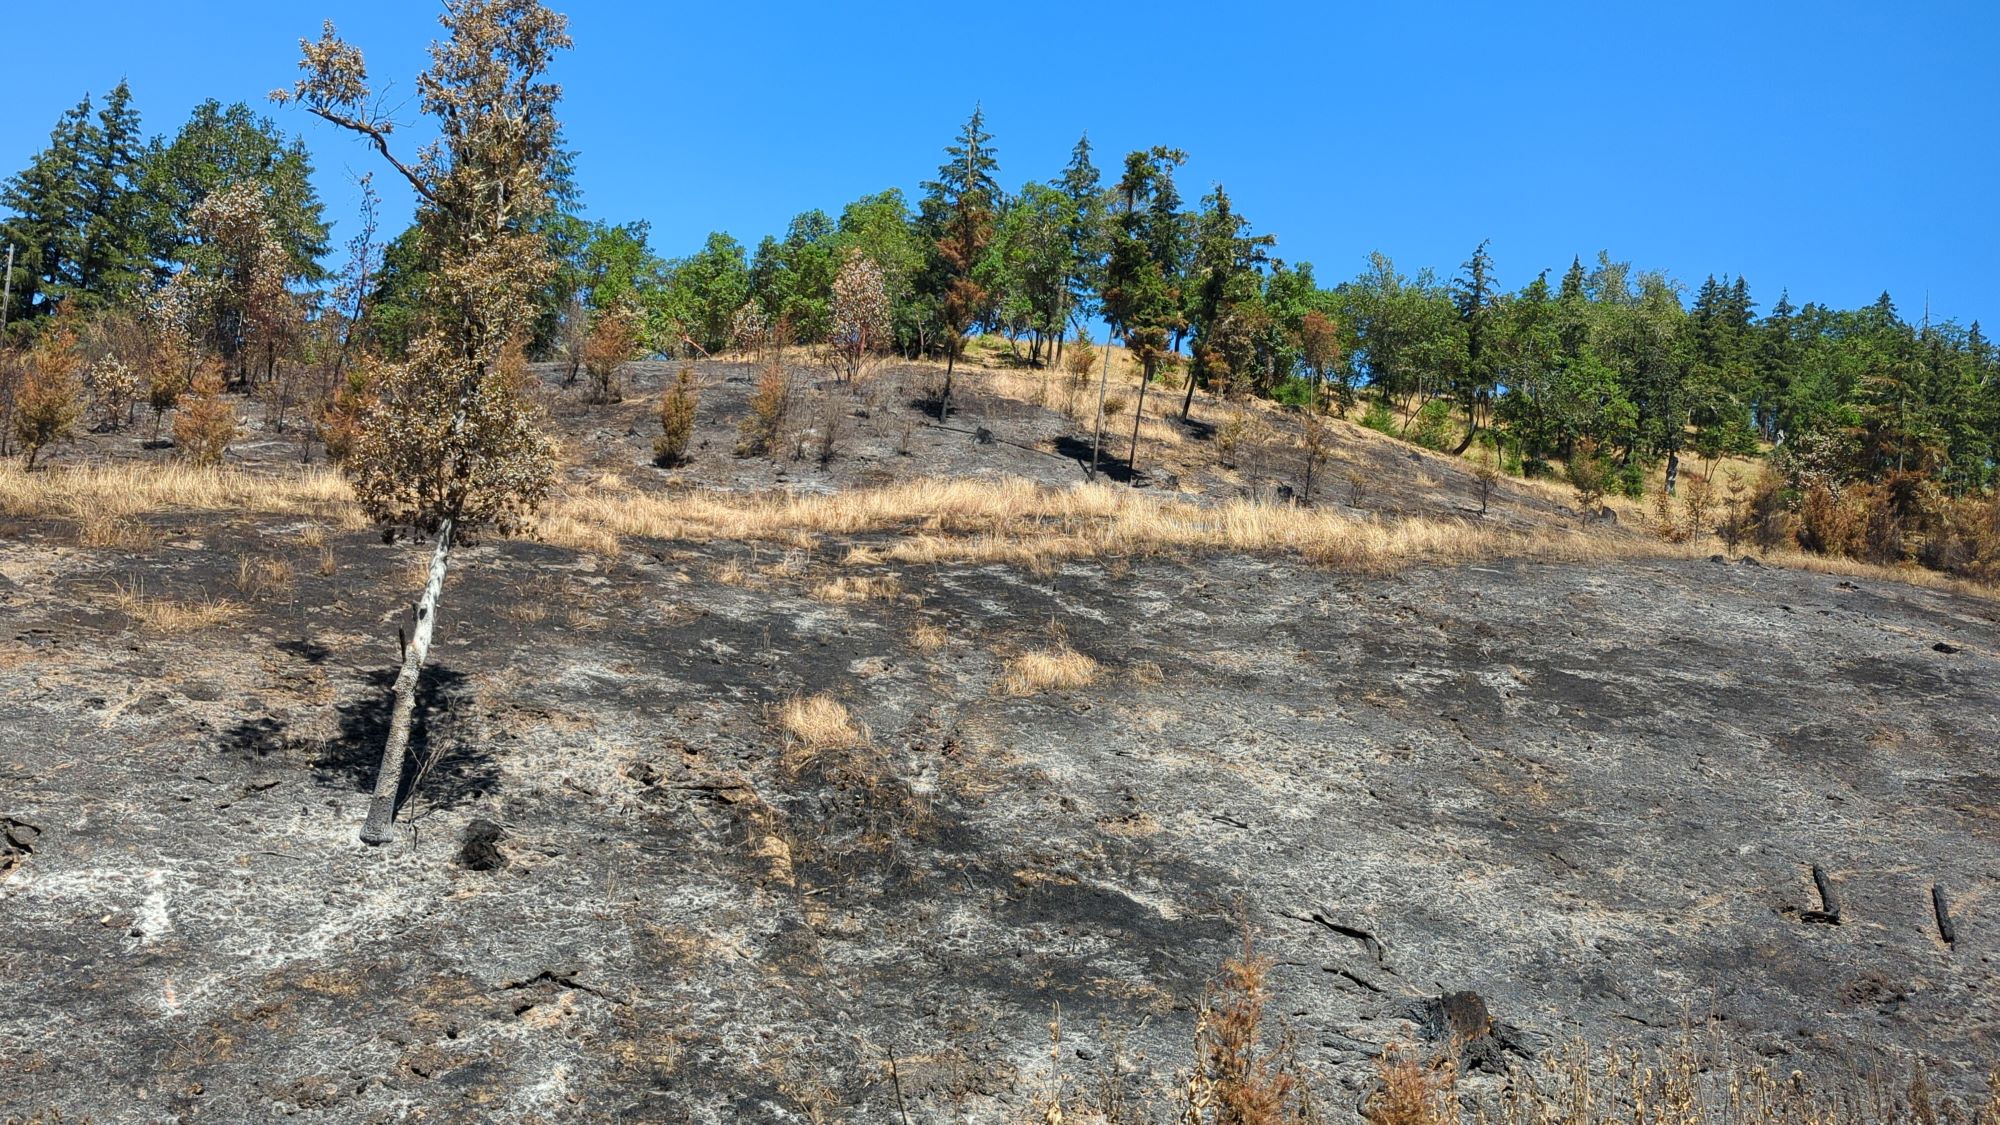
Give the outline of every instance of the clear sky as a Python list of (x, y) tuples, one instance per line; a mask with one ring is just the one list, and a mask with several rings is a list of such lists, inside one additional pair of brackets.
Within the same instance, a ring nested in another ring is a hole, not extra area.
[[(1628, 3), (1002, 4), (690, 3), (670, 5), (563, 0), (578, 46), (557, 72), (590, 217), (651, 220), (658, 252), (689, 253), (712, 228), (751, 244), (799, 212), (898, 185), (913, 195), (976, 100), (985, 106), (1007, 186), (1054, 175), (1086, 129), (1109, 172), (1127, 149), (1165, 143), (1190, 152), (1181, 187), (1191, 201), (1219, 180), (1287, 260), (1315, 262), (1323, 284), (1354, 275), (1377, 248), (1406, 268), (1454, 269), (1486, 237), (1507, 285), (1601, 250), (1695, 284), (1707, 273), (1746, 275), (1762, 309), (1779, 294), (1854, 307), (1889, 289), (1904, 313), (2000, 323), (2000, 6), (1993, 3)], [(309, 139), (339, 240), (353, 228), (353, 173), (380, 167), (363, 146), (263, 97), (295, 76), (296, 41), (329, 17), (366, 52), (373, 75), (407, 96), (436, 28), (432, 3), (367, 0), (161, 4), (106, 0), (39, 46), (24, 34), (7, 54), (0, 170), (22, 168), (67, 104), (128, 77), (149, 130), (171, 132), (202, 97), (251, 101)], [(393, 195), (387, 227), (399, 229), (408, 197)]]

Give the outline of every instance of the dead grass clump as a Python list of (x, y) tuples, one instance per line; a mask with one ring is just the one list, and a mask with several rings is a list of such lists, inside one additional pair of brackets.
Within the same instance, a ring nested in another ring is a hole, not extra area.
[(780, 704), (777, 710), (777, 724), (793, 741), (794, 746), (811, 752), (855, 744), (865, 740), (863, 733), (856, 725), (846, 707), (830, 696), (822, 693), (811, 696), (791, 698)]
[(244, 610), (240, 604), (227, 600), (208, 598), (189, 600), (166, 599), (147, 595), (141, 581), (135, 580), (128, 584), (114, 584), (109, 602), (145, 630), (160, 633), (187, 633), (228, 624), (240, 618)]
[(920, 652), (927, 654), (933, 654), (942, 650), (949, 644), (949, 636), (945, 629), (935, 624), (927, 622), (915, 626), (910, 635), (910, 644)]
[(294, 569), (287, 560), (275, 557), (240, 557), (235, 585), (242, 595), (252, 601), (260, 600), (270, 595), (290, 588), (294, 579)]
[(1053, 649), (1026, 652), (1010, 660), (1001, 681), (1002, 691), (1011, 696), (1027, 696), (1050, 691), (1074, 690), (1094, 683), (1100, 674), (1100, 665), (1090, 657), (1064, 644)]
[(895, 599), (902, 594), (901, 580), (895, 575), (877, 576), (841, 576), (814, 586), (810, 595), (818, 600), (837, 603), (863, 602)]
[(158, 532), (150, 525), (136, 518), (109, 515), (99, 509), (92, 507), (75, 513), (77, 545), (88, 548), (109, 549), (130, 552), (146, 552), (157, 546), (160, 539)]

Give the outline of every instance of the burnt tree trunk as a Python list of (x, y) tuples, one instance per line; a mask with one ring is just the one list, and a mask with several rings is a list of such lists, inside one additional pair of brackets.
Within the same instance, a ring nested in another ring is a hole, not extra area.
[(377, 847), (393, 838), (393, 823), (414, 714), (416, 693), (423, 664), (432, 640), (437, 607), (448, 564), (454, 523), (447, 518), (440, 529), (426, 585), (415, 607), (415, 627), (403, 655), (403, 664), (393, 686), (393, 705), (390, 723), (376, 782), (361, 836), (362, 842)]

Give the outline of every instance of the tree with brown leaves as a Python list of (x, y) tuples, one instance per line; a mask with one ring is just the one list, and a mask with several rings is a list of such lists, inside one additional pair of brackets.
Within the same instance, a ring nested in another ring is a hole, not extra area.
[(556, 108), (561, 88), (543, 79), (557, 54), (570, 46), (566, 19), (533, 0), (447, 0), (440, 21), (447, 35), (430, 47), (431, 67), (417, 79), (420, 107), (436, 121), (441, 136), (412, 163), (399, 159), (390, 144), (396, 125), (380, 111), (360, 50), (342, 40), (329, 21), (318, 41), (302, 41), (304, 78), (275, 95), (367, 140), (410, 185), (419, 199), (418, 225), (437, 262), (425, 283), (426, 322), (403, 362), (385, 370), (371, 411), (344, 466), (369, 514), (388, 526), (412, 526), (436, 537), (431, 567), (395, 688), (391, 722), (362, 839), (371, 845), (388, 842), (403, 774), (416, 691), (454, 538), (487, 526), (509, 531), (546, 496), (553, 483), (555, 452), (524, 393), (521, 365), (508, 361), (512, 337), (533, 315), (533, 298), (554, 270), (534, 221), (551, 209), (550, 184), (558, 157)]

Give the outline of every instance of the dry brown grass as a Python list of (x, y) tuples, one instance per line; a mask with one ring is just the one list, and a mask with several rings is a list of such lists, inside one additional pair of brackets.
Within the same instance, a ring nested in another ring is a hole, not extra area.
[(135, 580), (130, 583), (114, 583), (107, 601), (146, 631), (171, 634), (194, 632), (231, 623), (242, 617), (244, 607), (233, 601), (209, 598), (186, 600), (167, 599), (148, 595), (141, 581)]
[(918, 651), (927, 654), (935, 654), (949, 645), (949, 636), (945, 629), (933, 623), (926, 622), (918, 625), (911, 631), (910, 642)]
[(827, 694), (788, 699), (778, 706), (776, 714), (777, 726), (793, 740), (794, 746), (810, 751), (815, 751), (853, 745), (866, 740), (866, 735), (856, 724), (845, 706)]
[(1019, 697), (1051, 691), (1066, 691), (1088, 686), (1096, 681), (1102, 668), (1095, 660), (1063, 643), (1052, 649), (1027, 652), (1009, 660), (999, 685), (1006, 694)]
[(1588, 535), (1557, 527), (1528, 533), (1476, 526), (1455, 520), (1378, 520), (1350, 518), (1330, 511), (1235, 501), (1205, 507), (1108, 487), (1048, 487), (1017, 479), (923, 479), (833, 494), (692, 492), (661, 495), (574, 496), (553, 506), (542, 518), (538, 531), (545, 541), (582, 542), (609, 536), (699, 541), (795, 541), (802, 533), (846, 536), (900, 532), (903, 537), (888, 547), (869, 548), (864, 560), (873, 563), (1005, 562), (1031, 565), (1078, 557), (1177, 555), (1219, 551), (1290, 555), (1345, 569), (1385, 572), (1416, 561), (1446, 563), (1506, 555), (1578, 561), (1659, 555), (1661, 545), (1630, 536)]
[(818, 600), (837, 603), (849, 603), (897, 599), (902, 594), (902, 583), (896, 575), (877, 576), (841, 576), (818, 584), (811, 589), (811, 596)]
[(239, 557), (236, 585), (239, 592), (248, 599), (255, 601), (290, 588), (294, 580), (294, 570), (290, 563), (282, 558), (268, 556), (250, 557)]
[(280, 474), (257, 474), (229, 468), (203, 468), (180, 463), (144, 463), (70, 466), (30, 474), (13, 462), (0, 463), (0, 514), (21, 518), (53, 518), (111, 520), (164, 511), (222, 511), (321, 516), (348, 530), (368, 525), (344, 479), (331, 471), (312, 469)]
[(142, 552), (151, 550), (159, 544), (160, 536), (152, 526), (136, 518), (111, 515), (96, 506), (87, 506), (75, 513), (75, 534), (78, 545), (87, 548), (110, 549), (128, 552)]

